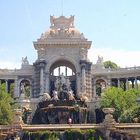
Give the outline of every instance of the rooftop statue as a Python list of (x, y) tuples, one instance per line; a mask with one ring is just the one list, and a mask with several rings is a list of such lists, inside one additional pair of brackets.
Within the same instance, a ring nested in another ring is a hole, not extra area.
[(22, 57), (22, 65), (28, 65), (29, 63), (28, 58), (27, 60), (27, 55), (24, 59), (24, 57)]
[(57, 18), (53, 16), (50, 16), (50, 19), (51, 27), (60, 28), (60, 29), (65, 28), (75, 27), (74, 26), (74, 16), (69, 17), (71, 18), (66, 18), (65, 16), (61, 16)]
[(67, 38), (65, 39), (70, 38), (80, 39), (84, 40), (85, 38), (82, 32), (81, 34), (80, 31), (75, 28), (74, 25), (74, 16), (71, 16), (68, 18), (64, 16), (57, 17), (53, 16), (50, 16), (50, 23), (51, 25), (49, 30), (42, 34), (40, 39), (44, 39), (42, 40), (46, 39), (59, 38)]
[(102, 64), (103, 62), (103, 57), (102, 56), (98, 56), (98, 60), (97, 60), (96, 64)]

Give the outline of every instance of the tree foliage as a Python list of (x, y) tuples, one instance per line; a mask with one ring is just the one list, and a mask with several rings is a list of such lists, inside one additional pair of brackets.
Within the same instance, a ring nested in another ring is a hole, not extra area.
[(128, 123), (129, 121), (129, 123), (136, 122), (140, 122), (140, 106), (132, 106), (131, 108), (124, 111), (122, 115), (121, 113), (120, 119), (119, 117), (120, 122)]
[[(135, 91), (137, 90), (132, 89), (125, 91), (124, 91), (120, 88), (111, 87), (111, 88), (106, 89), (101, 98), (101, 106), (102, 108), (107, 107), (111, 107), (115, 108), (114, 117), (117, 120), (124, 122), (129, 122), (131, 121), (127, 121), (128, 119), (129, 120), (127, 117), (125, 121), (125, 114), (127, 115), (126, 111), (127, 112), (135, 114), (137, 110), (136, 108), (139, 107), (139, 106), (136, 101), (137, 97), (140, 95), (140, 91)], [(129, 111), (132, 110), (134, 111)], [(130, 114), (129, 116), (131, 116)]]
[(104, 63), (104, 67), (107, 68), (115, 69), (118, 68), (118, 65), (115, 63), (109, 60), (110, 61), (105, 61)]
[(12, 100), (11, 96), (7, 93), (6, 92), (6, 88), (5, 84), (0, 84), (0, 125), (4, 124), (8, 124), (11, 123), (13, 115), (13, 111), (12, 107), (11, 103), (12, 105)]

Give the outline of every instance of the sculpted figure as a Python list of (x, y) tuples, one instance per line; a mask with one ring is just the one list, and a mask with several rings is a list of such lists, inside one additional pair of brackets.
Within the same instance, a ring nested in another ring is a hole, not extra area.
[(55, 85), (56, 90), (58, 91), (60, 87), (60, 80), (57, 76), (56, 78)]
[(24, 57), (26, 58), (22, 57), (22, 64), (24, 65), (25, 64), (29, 64), (27, 57), (28, 56)]
[(87, 59), (86, 58), (86, 49), (85, 48), (81, 48), (80, 53), (82, 61), (83, 60)]
[(102, 56), (98, 56), (97, 64), (102, 64), (103, 62), (103, 57)]
[(71, 87), (70, 88), (71, 83), (68, 77), (67, 76), (66, 83), (66, 84), (68, 91)]
[(54, 89), (53, 94), (52, 100), (59, 100), (58, 96), (58, 92), (55, 90)]
[(90, 101), (89, 100), (88, 96), (86, 94), (82, 94), (80, 97), (80, 100), (86, 102)]
[(23, 93), (24, 95), (25, 91), (25, 84), (23, 83), (21, 83), (21, 93)]
[(75, 100), (74, 95), (72, 90), (69, 90), (68, 93), (69, 100)]
[(66, 80), (64, 75), (63, 72), (60, 76), (61, 80), (61, 83), (62, 85), (65, 84)]
[(42, 99), (42, 101), (51, 100), (51, 98), (49, 94), (48, 93), (44, 93)]

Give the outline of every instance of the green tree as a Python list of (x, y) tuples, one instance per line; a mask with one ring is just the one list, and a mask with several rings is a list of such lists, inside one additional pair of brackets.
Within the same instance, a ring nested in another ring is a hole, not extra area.
[(14, 86), (15, 88), (14, 83), (13, 83), (11, 84), (10, 85), (10, 91), (11, 97), (14, 97)]
[(13, 112), (13, 110), (12, 105), (11, 105), (13, 101), (11, 97), (7, 92), (6, 94), (6, 88), (5, 84), (0, 84), (0, 122), (1, 126), (3, 124), (8, 124), (12, 122)]
[(121, 123), (122, 122), (126, 123), (124, 122), (129, 123), (136, 122), (140, 122), (140, 106), (138, 105), (136, 106), (134, 106), (129, 109), (125, 110), (123, 113), (123, 115), (122, 113), (119, 119)]
[(103, 63), (105, 68), (109, 68), (114, 69), (118, 68), (118, 65), (115, 63), (109, 60), (110, 61), (106, 61)]
[[(128, 111), (130, 113), (129, 109), (130, 110), (131, 110), (136, 107), (138, 107), (138, 104), (136, 102), (137, 97), (140, 95), (140, 92), (136, 90), (132, 89), (130, 90), (124, 91), (120, 88), (113, 87), (106, 89), (101, 98), (101, 107), (103, 108), (107, 107), (111, 107), (115, 108), (114, 117), (116, 120), (120, 120), (120, 118), (122, 115), (123, 114), (128, 114), (124, 112)], [(121, 121), (126, 122), (125, 120), (125, 117), (123, 117), (124, 119), (121, 119)], [(137, 111), (136, 109), (135, 111)], [(129, 116), (131, 116), (130, 114)], [(134, 111), (133, 112), (134, 114)], [(127, 119), (128, 121), (128, 118)]]

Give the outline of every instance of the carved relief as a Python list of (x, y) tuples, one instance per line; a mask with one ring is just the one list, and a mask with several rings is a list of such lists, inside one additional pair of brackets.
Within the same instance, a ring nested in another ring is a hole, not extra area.
[(85, 48), (81, 48), (80, 51), (80, 56), (81, 60), (86, 60), (87, 58), (87, 50)]
[(42, 47), (41, 46), (38, 50), (38, 55), (39, 59), (44, 59), (45, 57), (45, 49)]
[(82, 32), (81, 34), (76, 28), (75, 30), (74, 23), (74, 16), (69, 16), (71, 17), (67, 18), (63, 16), (61, 16), (57, 18), (53, 16), (50, 16), (50, 21), (51, 25), (49, 30), (43, 34), (42, 34), (40, 39), (45, 40), (43, 39), (53, 38), (51, 37), (56, 38), (78, 38), (83, 40), (84, 39), (86, 38), (84, 36)]
[(59, 18), (53, 17), (55, 16), (50, 16), (50, 22), (52, 27), (59, 28), (63, 28), (61, 27), (65, 28), (69, 28), (74, 26), (74, 16), (72, 16), (69, 18), (63, 17), (65, 16), (60, 16)]

